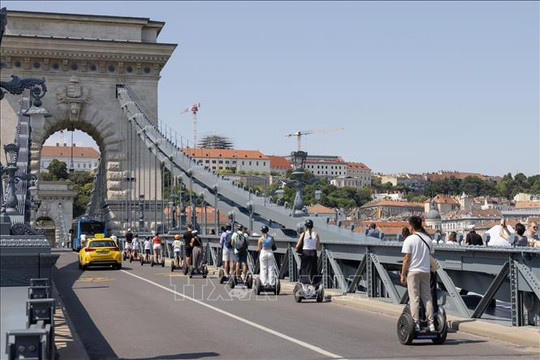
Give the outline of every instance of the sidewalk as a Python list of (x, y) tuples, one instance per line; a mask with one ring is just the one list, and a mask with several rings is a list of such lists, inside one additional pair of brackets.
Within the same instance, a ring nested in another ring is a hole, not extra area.
[(54, 318), (55, 324), (55, 343), (58, 355), (60, 360), (64, 359), (68, 360), (72, 359), (89, 360), (89, 357), (80, 339), (75, 331), (75, 329), (67, 313), (61, 298), (53, 281), (52, 289), (54, 297), (56, 301), (56, 306)]
[[(456, 316), (448, 315), (448, 323), (450, 331), (460, 331), (480, 336), (491, 338), (521, 346), (535, 348), (540, 354), (540, 329), (531, 326), (523, 327), (509, 327), (492, 323), (478, 319), (461, 318)], [(370, 298), (363, 294), (349, 294), (343, 295), (338, 290), (332, 289), (325, 289), (325, 295), (326, 299), (337, 305), (346, 306), (360, 310), (373, 312), (388, 315), (393, 317), (397, 320), (401, 314), (404, 306)], [(281, 292), (284, 294), (292, 294), (295, 284), (282, 279), (281, 284)], [(209, 275), (217, 275), (218, 270), (214, 267), (209, 267)]]

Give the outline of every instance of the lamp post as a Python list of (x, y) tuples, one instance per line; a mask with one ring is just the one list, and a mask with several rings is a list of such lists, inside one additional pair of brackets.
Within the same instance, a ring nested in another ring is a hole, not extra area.
[(10, 215), (17, 215), (19, 214), (16, 208), (18, 201), (16, 196), (15, 181), (15, 174), (18, 169), (17, 164), (19, 148), (19, 145), (15, 144), (8, 144), (4, 146), (6, 158), (6, 168), (8, 176), (8, 180), (6, 188), (5, 201), (4, 205), (6, 208), (6, 213)]
[(144, 194), (140, 194), (139, 197), (138, 209), (139, 213), (138, 226), (139, 232), (145, 231), (144, 230), (144, 204), (145, 196)]
[(293, 159), (294, 170), (291, 177), (295, 180), (296, 193), (293, 205), (293, 216), (296, 217), (305, 216), (304, 207), (302, 196), (303, 178), (305, 173), (304, 168), (305, 161), (307, 157), (307, 152), (301, 151), (291, 152), (292, 161)]

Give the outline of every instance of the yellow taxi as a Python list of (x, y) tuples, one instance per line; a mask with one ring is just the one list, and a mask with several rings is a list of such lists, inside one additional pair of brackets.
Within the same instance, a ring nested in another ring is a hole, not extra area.
[(92, 238), (88, 238), (83, 248), (79, 252), (79, 268), (83, 270), (90, 266), (111, 266), (116, 269), (121, 269), (122, 265), (122, 255), (117, 243), (111, 238), (107, 238), (102, 234), (97, 234)]

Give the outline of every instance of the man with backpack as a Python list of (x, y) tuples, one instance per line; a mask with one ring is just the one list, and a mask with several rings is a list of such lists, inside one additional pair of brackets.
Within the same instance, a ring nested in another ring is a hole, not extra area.
[(244, 227), (241, 225), (239, 225), (237, 230), (232, 236), (231, 242), (234, 250), (234, 260), (236, 263), (235, 273), (237, 277), (240, 276), (240, 265), (242, 265), (242, 274), (244, 281), (247, 276), (247, 266), (248, 244), (248, 235), (244, 231)]
[(220, 237), (220, 244), (222, 251), (222, 260), (225, 274), (229, 277), (229, 268), (232, 272), (234, 266), (233, 257), (234, 253), (232, 243), (232, 229), (231, 225), (227, 225), (225, 229), (222, 233)]

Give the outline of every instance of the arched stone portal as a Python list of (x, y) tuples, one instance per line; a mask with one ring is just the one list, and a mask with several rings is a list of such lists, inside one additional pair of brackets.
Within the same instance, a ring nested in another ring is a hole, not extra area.
[[(117, 84), (127, 85), (138, 97), (138, 102), (151, 114), (157, 114), (157, 94), (160, 72), (177, 45), (158, 43), (157, 38), (165, 23), (143, 18), (67, 14), (58, 14), (18, 11), (8, 11), (8, 21), (0, 54), (8, 70), (2, 72), (2, 80), (6, 81), (11, 74), (21, 77), (45, 78), (48, 92), (43, 99), (43, 107), (51, 113), (42, 129), (32, 129), (32, 145), (31, 162), (32, 172), (38, 173), (40, 168), (40, 150), (45, 140), (56, 131), (69, 128), (82, 130), (92, 136), (100, 148), (103, 173), (105, 189), (99, 189), (110, 203), (128, 198), (136, 198), (139, 194), (127, 193), (126, 177), (132, 178), (137, 169), (132, 167), (128, 175), (127, 138), (128, 120), (120, 109), (116, 97)], [(1, 103), (0, 146), (14, 141), (20, 97), (7, 96)], [(159, 173), (155, 176), (149, 175), (143, 190), (148, 200), (160, 197), (161, 181)], [(154, 167), (148, 152), (136, 166), (143, 168), (144, 174), (152, 174)], [(123, 215), (119, 216), (119, 208), (109, 208), (112, 228), (120, 228)]]

